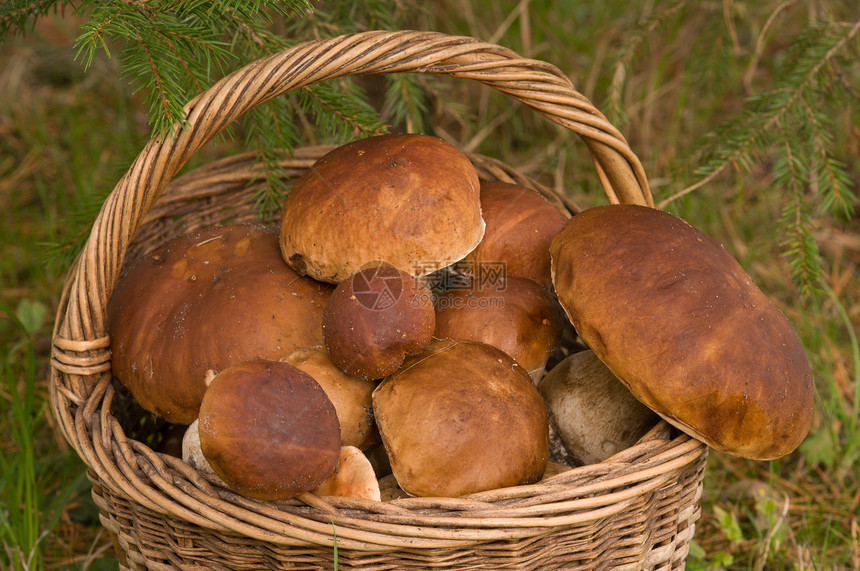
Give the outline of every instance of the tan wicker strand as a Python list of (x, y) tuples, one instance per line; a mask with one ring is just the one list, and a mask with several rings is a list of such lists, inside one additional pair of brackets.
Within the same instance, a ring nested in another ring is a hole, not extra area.
[[(407, 527), (404, 534), (391, 533), (398, 526), (392, 525), (383, 526), (384, 534), (370, 533), (360, 528), (365, 522), (338, 515), (337, 511), (324, 510), (320, 512), (319, 521), (292, 516), (287, 512), (279, 512), (284, 516), (279, 519), (290, 526), (278, 530), (278, 535), (267, 538), (275, 543), (292, 539), (304, 542), (326, 538), (333, 544), (333, 539), (328, 534), (331, 530), (331, 522), (350, 522), (360, 524), (347, 531), (338, 533), (339, 545), (345, 548), (350, 548), (349, 538), (361, 542), (361, 546), (366, 548), (369, 544), (403, 547), (449, 547), (475, 541), (483, 541), (511, 537), (512, 531), (501, 532), (498, 526), (468, 534), (460, 533), (450, 533), (432, 534), (430, 530), (416, 533), (412, 528)], [(213, 503), (210, 496), (199, 496), (196, 490), (186, 489), (189, 495), (181, 494), (168, 479), (169, 475), (165, 465), (150, 451), (141, 448), (147, 461), (144, 465), (144, 471), (152, 478), (159, 481), (160, 488), (175, 496), (176, 500), (186, 503), (187, 507), (200, 513), (210, 513), (213, 519), (219, 519), (215, 511), (220, 507), (229, 512), (232, 507), (239, 505), (258, 505), (258, 502), (249, 501), (231, 492), (225, 490), (221, 495), (232, 500), (231, 502)], [(257, 517), (249, 512), (244, 519), (249, 522), (268, 520)], [(259, 534), (263, 532), (242, 527), (242, 532)], [(392, 543), (393, 537), (401, 537), (397, 543)], [(531, 533), (543, 526), (532, 526)], [(399, 517), (392, 514), (387, 515), (391, 518)], [(445, 521), (439, 520), (444, 525), (448, 525)], [(231, 522), (229, 517), (223, 522)], [(529, 535), (529, 530), (521, 533)], [(521, 524), (512, 527), (523, 527)]]
[[(250, 108), (272, 98), (323, 80), (350, 75), (409, 72), (438, 74), (478, 82), (499, 91), (581, 136), (609, 201), (653, 205), (644, 169), (618, 130), (550, 63), (523, 58), (508, 49), (471, 38), (416, 31), (375, 31), (304, 43), (261, 59), (225, 77), (186, 106), (187, 120), (168, 136), (150, 140), (103, 204), (90, 236), (66, 278), (55, 323), (51, 387), (52, 410), (61, 431), (86, 464), (103, 525), (114, 539), (123, 569), (332, 569), (336, 544), (341, 569), (631, 569), (682, 569), (700, 510), (698, 505), (708, 448), (661, 421), (635, 445), (599, 464), (574, 468), (538, 484), (488, 491), (462, 498), (405, 498), (388, 502), (309, 495), (279, 502), (260, 502), (240, 496), (154, 448), (164, 424), (141, 410), (123, 387), (114, 384), (109, 371), (109, 341), (104, 326), (107, 302), (123, 264), (182, 232), (225, 221), (276, 223), (276, 214), (262, 221), (251, 206), (253, 193), (261, 188), (262, 166), (251, 152), (216, 160), (176, 177), (191, 156)], [(468, 154), (483, 180), (502, 180), (533, 187), (573, 215), (580, 209), (563, 194), (548, 188), (496, 158)], [(287, 187), (332, 146), (298, 147), (279, 159), (279, 175)]]
[[(80, 377), (89, 376), (95, 374), (110, 371), (110, 366), (109, 357), (106, 359), (99, 357), (98, 360), (100, 363), (96, 365), (83, 365), (73, 362), (71, 364), (59, 359), (51, 359), (51, 366), (56, 370), (69, 375), (74, 375)], [(66, 359), (73, 361), (77, 361), (81, 360), (81, 356), (71, 356)]]
[[(551, 493), (539, 498), (543, 501), (559, 501), (588, 496), (593, 493), (608, 489), (632, 485), (649, 478), (662, 476), (680, 466), (688, 465), (694, 457), (701, 454), (701, 448), (697, 442), (687, 439), (684, 443), (671, 449), (670, 455), (662, 456), (655, 460), (640, 458), (636, 465), (635, 470), (629, 472), (621, 465), (611, 472), (612, 478), (600, 477), (592, 478), (593, 483), (566, 489), (561, 493)], [(502, 499), (501, 494), (510, 499), (512, 493), (525, 495), (534, 490), (546, 490), (545, 486), (538, 485), (529, 487), (523, 486), (512, 489), (496, 490), (473, 495), (468, 498), (477, 497), (496, 502)], [(407, 499), (400, 503), (407, 503)]]

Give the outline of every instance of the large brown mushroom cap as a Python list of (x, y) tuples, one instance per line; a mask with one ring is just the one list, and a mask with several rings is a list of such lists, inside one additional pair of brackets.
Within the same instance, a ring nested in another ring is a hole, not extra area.
[(335, 471), (341, 450), (340, 429), (335, 409), (323, 390), (310, 375), (284, 362), (254, 360), (229, 367), (214, 377), (205, 394), (200, 409), (198, 428), (200, 447), (205, 458), (217, 474), (236, 492), (261, 500), (285, 499), (318, 487)]
[(205, 381), (208, 370), (219, 371), (235, 363), (255, 358), (276, 359), (298, 348), (322, 344), (321, 317), (333, 287), (298, 275), (285, 264), (280, 254), (277, 230), (255, 225), (238, 224), (210, 227), (178, 237), (132, 263), (119, 279), (108, 306), (107, 317), (111, 343), (113, 373), (144, 408), (174, 423), (189, 424), (195, 419), (206, 387)]
[(366, 138), (337, 148), (319, 159), (293, 186), (282, 207), (281, 246), (284, 258), (296, 271), (320, 280), (339, 283), (368, 263), (382, 260), (417, 277), (461, 259), (481, 241), (485, 225), (481, 217), (478, 176), (474, 166), (462, 152), (438, 138), (416, 134), (392, 134)]
[(809, 431), (813, 407), (812, 375), (802, 345), (785, 315), (756, 287), (741, 266), (719, 243), (678, 217), (656, 209), (629, 205), (612, 205), (588, 209), (570, 219), (551, 245), (553, 279), (558, 297), (578, 333), (638, 399), (673, 424), (716, 449), (754, 459), (772, 459), (792, 452)]
[(504, 351), (522, 365), (536, 381), (542, 372), (550, 354), (559, 342), (563, 328), (561, 311), (548, 289), (529, 279), (509, 277), (498, 287), (482, 287), (476, 282), (472, 287), (447, 291), (436, 299), (436, 337), (473, 340), (489, 344)]
[(551, 285), (549, 245), (570, 216), (536, 190), (501, 181), (482, 182), (480, 189), (481, 208), (486, 227), (483, 239), (457, 266), (459, 271), (479, 278), (483, 271), (496, 271), (495, 266), (502, 265), (505, 276), (530, 279), (546, 287)]
[(373, 393), (373, 404), (379, 430), (390, 460), (392, 471), (401, 487), (409, 493), (418, 496), (458, 497), (465, 494), (503, 487), (536, 482), (541, 478), (548, 461), (548, 422), (545, 404), (527, 373), (505, 353), (487, 344), (458, 340), (440, 340), (409, 360), (400, 371), (384, 380)]

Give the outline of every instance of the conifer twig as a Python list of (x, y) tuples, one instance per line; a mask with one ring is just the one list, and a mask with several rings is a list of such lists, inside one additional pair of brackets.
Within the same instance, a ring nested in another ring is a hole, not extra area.
[[(761, 128), (749, 129), (746, 136), (730, 153), (720, 156), (716, 164), (709, 165), (708, 172), (704, 177), (695, 183), (676, 192), (658, 203), (658, 208), (664, 208), (674, 201), (698, 189), (724, 171), (728, 166), (737, 164), (762, 136), (764, 132), (769, 131), (782, 120), (785, 116), (811, 87), (817, 87), (816, 79), (823, 68), (844, 48), (846, 44), (854, 38), (860, 30), (860, 20), (858, 20), (826, 51), (816, 64), (805, 73), (800, 83), (791, 86), (789, 90), (780, 87), (765, 94), (756, 100), (759, 103), (770, 100), (776, 95), (788, 93), (788, 98), (779, 101), (775, 109), (766, 110), (762, 116), (767, 118), (762, 123)], [(739, 123), (750, 116), (738, 115)]]
[(47, 14), (51, 8), (55, 9), (61, 2), (61, 0), (37, 0), (28, 2), (16, 7), (14, 2), (6, 2), (4, 6), (0, 8), (0, 39), (11, 33), (24, 33), (27, 22), (34, 18)]

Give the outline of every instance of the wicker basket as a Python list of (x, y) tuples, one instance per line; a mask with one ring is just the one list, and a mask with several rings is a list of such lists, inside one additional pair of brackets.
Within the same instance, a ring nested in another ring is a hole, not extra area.
[[(576, 468), (533, 485), (500, 489), (458, 498), (408, 498), (382, 502), (308, 495), (275, 504), (253, 501), (216, 486), (173, 456), (156, 451), (152, 436), (165, 428), (140, 411), (111, 378), (109, 339), (105, 331), (106, 304), (123, 263), (180, 232), (217, 222), (255, 220), (249, 200), (261, 168), (250, 154), (227, 158), (175, 177), (189, 157), (250, 107), (303, 85), (345, 75), (397, 72), (434, 73), (475, 80), (501, 91), (581, 136), (592, 156), (599, 177), (610, 202), (652, 204), (643, 168), (621, 135), (553, 65), (522, 58), (510, 50), (469, 38), (406, 31), (364, 33), (311, 42), (257, 61), (227, 77), (188, 104), (188, 125), (172, 138), (151, 140), (106, 200), (86, 244), (69, 273), (62, 296), (53, 339), (51, 403), (59, 428), (86, 464), (103, 525), (111, 534), (124, 569), (334, 569), (444, 568), (449, 569), (682, 569), (697, 518), (707, 448), (661, 421), (638, 444), (599, 464)], [(482, 178), (513, 181), (547, 191), (497, 160), (471, 155)], [(289, 183), (330, 147), (301, 148), (282, 160), (283, 178)]]

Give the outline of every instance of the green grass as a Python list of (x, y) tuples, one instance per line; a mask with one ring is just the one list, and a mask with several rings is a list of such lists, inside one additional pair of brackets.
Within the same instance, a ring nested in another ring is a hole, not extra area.
[[(119, 62), (99, 56), (86, 74), (72, 61), (76, 22), (71, 17), (46, 19), (29, 36), (0, 45), (0, 286), (3, 381), (0, 385), (0, 569), (87, 569), (115, 567), (111, 543), (100, 526), (82, 464), (55, 430), (47, 406), (51, 327), (69, 260), (64, 251), (82, 235), (96, 208), (149, 137), (144, 100), (119, 79)], [(809, 437), (795, 453), (774, 462), (754, 462), (712, 452), (707, 469), (702, 510), (688, 564), (690, 569), (860, 569), (860, 355), (856, 330), (860, 317), (860, 219), (813, 209), (813, 234), (821, 263), (820, 294), (801, 297), (784, 254), (785, 235), (780, 229), (787, 195), (775, 184), (773, 156), (758, 150), (745, 167), (742, 156), (702, 187), (666, 206), (722, 241), (792, 321), (806, 347), (816, 380), (816, 413)], [(410, 10), (411, 2), (399, 3), (398, 27), (429, 28), (490, 39), (526, 55), (553, 62), (620, 125), (648, 170), (657, 199), (666, 198), (698, 181), (696, 148), (703, 137), (743, 109), (747, 97), (770, 89), (792, 43), (814, 15), (852, 22), (860, 17), (852, 2), (790, 2), (642, 3), (640, 12), (621, 0), (597, 3), (448, 0), (443, 11)], [(457, 144), (501, 159), (567, 192), (584, 207), (604, 201), (583, 145), (571, 134), (510, 103), (506, 98), (461, 82), (421, 82), (427, 105), (420, 124)], [(854, 180), (860, 180), (858, 105), (826, 108), (834, 119), (832, 151)], [(849, 85), (860, 85), (857, 59), (843, 58), (828, 73)], [(205, 148), (194, 161), (201, 162), (237, 150), (242, 137)], [(331, 34), (331, 23), (316, 30)], [(419, 124), (404, 114), (403, 124)]]
[(7, 347), (3, 368), (4, 391), (9, 400), (11, 437), (14, 450), (6, 452), (0, 459), (0, 538), (11, 568), (16, 570), (39, 569), (44, 565), (43, 542), (54, 533), (65, 510), (70, 507), (73, 496), (86, 492), (88, 488), (82, 463), (67, 451), (45, 452), (38, 444), (51, 434), (46, 431), (48, 409), (43, 395), (36, 395), (36, 352), (28, 335), (37, 330), (43, 321), (46, 308), (41, 303), (22, 300), (16, 312), (0, 303), (0, 308), (11, 322), (17, 326), (21, 341)]

